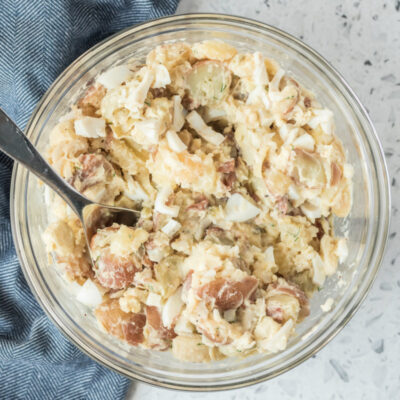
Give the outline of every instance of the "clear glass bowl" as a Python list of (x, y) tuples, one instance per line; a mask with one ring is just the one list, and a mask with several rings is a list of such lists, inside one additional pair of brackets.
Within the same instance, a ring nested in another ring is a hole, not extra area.
[[(130, 348), (100, 330), (91, 312), (74, 299), (74, 287), (66, 284), (57, 268), (49, 263), (41, 235), (47, 224), (47, 211), (43, 191), (36, 178), (17, 165), (14, 169), (11, 192), (11, 214), (15, 244), (27, 280), (34, 294), (48, 315), (65, 335), (82, 350), (97, 361), (129, 377), (169, 388), (192, 390), (213, 390), (239, 387), (269, 379), (301, 363), (330, 341), (349, 320), (359, 306), (376, 276), (383, 254), (388, 232), (390, 201), (388, 175), (381, 146), (365, 110), (344, 80), (321, 56), (298, 40), (273, 27), (243, 18), (223, 15), (197, 14), (168, 17), (133, 27), (115, 35), (89, 50), (66, 69), (42, 98), (26, 129), (26, 134), (42, 152), (46, 148), (50, 130), (82, 92), (82, 87), (98, 73), (113, 64), (134, 57), (141, 60), (157, 44), (179, 41), (194, 42), (212, 38), (224, 40), (245, 52), (259, 51), (275, 59), (304, 86), (313, 90), (320, 102), (334, 112), (337, 132), (347, 151), (349, 161), (354, 165), (354, 204), (350, 218), (336, 221), (337, 233), (349, 232), (349, 258), (336, 275), (328, 279), (323, 290), (315, 294), (311, 301), (311, 315), (297, 327), (297, 333), (284, 352), (274, 355), (259, 354), (245, 359), (229, 359), (207, 364), (183, 363), (172, 358), (170, 354)], [(331, 312), (323, 313), (320, 306), (329, 297), (335, 299)]]

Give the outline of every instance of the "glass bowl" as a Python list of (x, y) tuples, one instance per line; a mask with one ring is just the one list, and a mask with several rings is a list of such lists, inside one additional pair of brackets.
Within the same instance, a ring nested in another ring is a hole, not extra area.
[[(243, 359), (228, 359), (208, 364), (183, 363), (172, 358), (171, 354), (131, 348), (107, 335), (99, 328), (92, 313), (74, 299), (75, 286), (66, 284), (59, 270), (49, 262), (41, 235), (47, 224), (47, 207), (44, 200), (44, 193), (36, 178), (15, 164), (11, 190), (11, 215), (15, 244), (27, 280), (33, 292), (47, 314), (65, 335), (82, 350), (95, 360), (128, 377), (170, 388), (192, 390), (214, 390), (240, 387), (272, 378), (301, 363), (329, 342), (349, 320), (361, 303), (376, 276), (383, 254), (388, 232), (390, 203), (388, 176), (383, 153), (375, 131), (364, 108), (341, 76), (317, 53), (295, 38), (275, 28), (256, 21), (225, 15), (196, 14), (169, 17), (138, 25), (114, 35), (83, 54), (62, 73), (40, 101), (26, 129), (27, 136), (41, 151), (45, 149), (51, 129), (74, 101), (81, 95), (84, 87), (96, 74), (112, 65), (134, 57), (140, 60), (156, 45), (178, 41), (194, 42), (212, 38), (224, 40), (245, 52), (259, 51), (276, 60), (305, 87), (313, 90), (320, 102), (334, 112), (337, 132), (347, 151), (348, 158), (354, 167), (354, 204), (350, 217), (336, 221), (337, 234), (349, 233), (349, 257), (344, 265), (340, 265), (338, 273), (327, 280), (324, 288), (311, 299), (311, 315), (296, 328), (296, 336), (291, 339), (286, 350), (274, 355), (259, 354)], [(323, 312), (320, 307), (329, 297), (334, 299), (331, 312)]]

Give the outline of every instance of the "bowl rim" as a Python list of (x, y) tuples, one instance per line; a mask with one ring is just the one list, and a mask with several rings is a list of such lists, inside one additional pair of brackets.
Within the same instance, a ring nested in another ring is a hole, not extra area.
[[(134, 379), (159, 387), (187, 391), (200, 391), (204, 392), (235, 389), (248, 386), (268, 380), (290, 370), (305, 361), (316, 353), (332, 340), (347, 324), (361, 305), (375, 280), (382, 263), (383, 258), (387, 246), (391, 215), (391, 195), (388, 170), (383, 149), (374, 126), (366, 110), (357, 96), (343, 77), (323, 56), (302, 41), (282, 30), (273, 26), (253, 19), (233, 15), (214, 13), (189, 13), (158, 18), (140, 23), (117, 32), (109, 36), (84, 52), (63, 70), (43, 95), (34, 109), (25, 129), (26, 134), (34, 133), (31, 128), (37, 118), (38, 111), (51, 99), (50, 95), (54, 88), (62, 81), (63, 77), (93, 51), (119, 36), (123, 36), (129, 32), (130, 34), (159, 25), (168, 24), (185, 20), (213, 20), (217, 22), (239, 23), (245, 27), (250, 26), (275, 34), (295, 44), (310, 54), (320, 63), (328, 68), (330, 73), (339, 81), (352, 99), (371, 130), (371, 137), (367, 137), (369, 145), (373, 140), (375, 147), (374, 160), (380, 159), (380, 165), (384, 180), (382, 184), (383, 193), (386, 200), (386, 209), (384, 209), (384, 220), (380, 227), (380, 235), (376, 234), (381, 246), (375, 257), (374, 265), (370, 278), (361, 295), (338, 324), (317, 346), (308, 349), (301, 358), (291, 361), (290, 365), (279, 368), (271, 374), (264, 374), (256, 378), (243, 378), (237, 383), (220, 384), (214, 382), (206, 386), (164, 382), (150, 376), (130, 371), (129, 374), (121, 368), (102, 358), (78, 338), (70, 334), (57, 314), (51, 312), (50, 302), (40, 295), (34, 282), (34, 277), (27, 259), (25, 249), (19, 246), (21, 234), (17, 216), (17, 200), (15, 196), (17, 181), (17, 174), (21, 167), (14, 163), (10, 188), (10, 213), (12, 233), (17, 255), (27, 282), (34, 296), (46, 314), (64, 336), (90, 358), (112, 370), (129, 378)], [(378, 202), (379, 207), (385, 207), (384, 203)]]

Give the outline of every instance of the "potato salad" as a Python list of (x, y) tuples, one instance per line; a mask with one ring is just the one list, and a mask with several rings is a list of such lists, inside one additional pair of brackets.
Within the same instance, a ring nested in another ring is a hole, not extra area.
[(258, 353), (275, 353), (285, 349), (298, 324), (310, 314), (309, 300), (314, 291), (322, 289), (326, 278), (334, 273), (347, 256), (346, 238), (334, 235), (333, 219), (346, 217), (351, 210), (352, 167), (347, 162), (341, 142), (335, 135), (334, 114), (318, 103), (313, 94), (264, 53), (240, 53), (229, 44), (217, 40), (191, 44), (180, 42), (155, 47), (140, 64), (138, 59), (108, 68), (87, 86), (83, 95), (52, 131), (46, 157), (58, 173), (82, 194), (99, 203), (140, 210), (140, 219), (135, 226), (114, 224), (97, 230), (90, 242), (92, 264), (80, 221), (61, 199), (46, 189), (45, 195), (49, 206), (49, 224), (44, 235), (48, 252), (70, 280), (80, 285), (77, 299), (92, 309), (101, 329), (132, 346), (161, 351), (171, 351), (175, 358), (189, 362), (208, 362), (228, 357), (242, 357)]

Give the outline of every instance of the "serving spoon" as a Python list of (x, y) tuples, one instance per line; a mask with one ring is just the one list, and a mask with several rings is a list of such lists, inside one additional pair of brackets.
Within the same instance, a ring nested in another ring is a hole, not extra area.
[(55, 171), (45, 160), (16, 124), (10, 119), (4, 111), (0, 107), (0, 150), (32, 172), (42, 181), (51, 188), (67, 203), (79, 218), (82, 224), (92, 264), (94, 267), (94, 263), (90, 248), (90, 243), (91, 239), (98, 229), (110, 226), (114, 223), (124, 224), (129, 226), (133, 226), (137, 223), (140, 213), (139, 211), (105, 205), (91, 201), (76, 190), (70, 185), (60, 176)]

